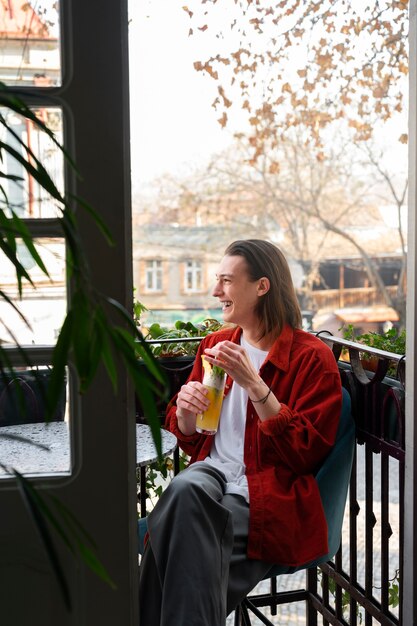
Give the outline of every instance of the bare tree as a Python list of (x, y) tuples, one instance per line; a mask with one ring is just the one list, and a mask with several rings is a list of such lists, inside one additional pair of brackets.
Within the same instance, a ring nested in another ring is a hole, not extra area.
[[(377, 232), (382, 221), (378, 206), (382, 203), (381, 194), (388, 201), (381, 185), (387, 185), (401, 207), (406, 192), (399, 193), (390, 173), (382, 169), (383, 158), (358, 149), (349, 139), (341, 140), (339, 134), (330, 143), (327, 155), (320, 158), (298, 129), (290, 137), (283, 139), (277, 148), (268, 147), (255, 163), (251, 162), (251, 142), (244, 135), (226, 152), (213, 156), (207, 167), (191, 173), (186, 179), (164, 178), (153, 219), (157, 221), (171, 221), (183, 225), (207, 226), (220, 223), (234, 239), (238, 230), (239, 236), (271, 238), (284, 247), (287, 254), (302, 265), (306, 272), (304, 289), (307, 301), (311, 299), (311, 292), (319, 277), (319, 265), (327, 256), (346, 255), (346, 249), (361, 258), (370, 283), (377, 291), (381, 301), (397, 310), (401, 319), (405, 315), (402, 307), (405, 264), (404, 238), (400, 231), (391, 233), (390, 241), (391, 249), (402, 248), (402, 269), (396, 297), (384, 285), (379, 265), (374, 258), (375, 252), (381, 253), (384, 240), (374, 243), (372, 249), (359, 238), (359, 229), (364, 226)], [(375, 176), (376, 168), (380, 167), (380, 176)], [(343, 242), (344, 253), (339, 253)]]
[(404, 232), (404, 220), (407, 204), (408, 180), (406, 173), (401, 170), (397, 173), (392, 166), (387, 166), (384, 152), (372, 143), (367, 142), (361, 146), (364, 157), (364, 165), (369, 168), (375, 174), (376, 191), (375, 195), (376, 201), (388, 207), (395, 212), (394, 220), (399, 245), (401, 262), (395, 294), (390, 294), (387, 290), (383, 290), (384, 300), (388, 306), (393, 307), (399, 314), (400, 322), (405, 323), (406, 307), (406, 286), (407, 264), (407, 253), (406, 236)]

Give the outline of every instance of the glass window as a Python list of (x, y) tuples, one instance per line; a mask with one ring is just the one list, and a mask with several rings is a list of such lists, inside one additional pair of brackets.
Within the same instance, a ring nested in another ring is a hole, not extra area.
[[(64, 187), (64, 177), (63, 155), (51, 137), (30, 121), (21, 117), (10, 111), (0, 109), (0, 114), (4, 119), (5, 124), (0, 127), (0, 138), (23, 158), (27, 158), (26, 146), (30, 148), (35, 156), (42, 164), (61, 193)], [(6, 213), (10, 218), (11, 212), (6, 207), (10, 207), (20, 218), (49, 218), (58, 216), (59, 210), (50, 195), (30, 176), (20, 162), (9, 152), (4, 149), (2, 168), (7, 175), (16, 177), (16, 180), (8, 179), (3, 182), (3, 186), (6, 197), (2, 196), (0, 202)], [(62, 112), (59, 108), (45, 108), (33, 110), (36, 115), (54, 134), (56, 140), (62, 144), (63, 133)]]
[(185, 265), (184, 284), (184, 292), (198, 292), (202, 290), (202, 266), (201, 262), (193, 260), (188, 260)]
[(162, 291), (162, 261), (158, 260), (147, 260), (146, 263), (146, 269), (145, 271), (146, 275), (145, 279), (146, 291), (158, 291), (158, 292)]
[[(51, 105), (41, 96), (36, 107), (31, 112), (48, 128), (47, 133), (28, 117), (22, 117), (6, 106), (0, 109), (0, 138), (2, 145), (0, 211), (12, 223), (17, 217), (35, 235), (34, 252), (21, 240), (16, 240), (16, 256), (27, 276), (22, 278), (22, 293), (20, 293), (16, 269), (5, 251), (0, 253), (0, 322), (0, 343), (5, 350), (4, 363), (8, 364), (0, 384), (0, 425), (2, 434), (7, 433), (4, 428), (18, 428), (17, 434), (52, 446), (57, 452), (56, 460), (49, 456), (42, 459), (36, 446), (17, 447), (13, 462), (26, 474), (58, 473), (71, 471), (69, 439), (70, 428), (69, 409), (69, 388), (67, 384), (52, 420), (54, 424), (48, 432), (56, 432), (55, 442), (44, 440), (45, 395), (50, 380), (52, 351), (56, 343), (67, 310), (67, 285), (66, 250), (59, 219), (62, 207), (44, 188), (49, 189), (51, 179), (59, 193), (64, 194), (64, 156), (57, 144), (64, 145), (62, 108)], [(18, 25), (22, 25), (20, 10), (21, 2), (1, 2), (0, 7), (0, 30), (4, 25), (5, 6)], [(27, 35), (27, 47), (22, 57), (22, 68), (33, 67), (34, 49), (41, 50), (43, 38), (33, 47), (28, 26)], [(18, 81), (9, 80), (3, 74), (3, 80), (11, 84), (43, 86), (52, 84), (52, 80), (26, 80), (24, 70)], [(7, 460), (13, 451), (6, 438), (1, 438), (1, 457)], [(0, 49), (0, 73), (4, 70), (1, 62), (5, 49), (13, 42), (1, 40)], [(28, 2), (28, 14), (32, 15), (32, 25), (37, 23)], [(26, 367), (26, 357), (29, 361), (34, 367)], [(36, 177), (28, 173), (37, 169)], [(27, 356), (22, 356), (21, 345)]]
[(59, 2), (52, 0), (44, 0), (31, 3), (24, 0), (11, 0), (7, 2), (0, 2), (0, 73), (1, 81), (10, 85), (46, 87), (61, 85), (60, 35), (59, 20)]
[(55, 343), (65, 315), (67, 301), (66, 294), (65, 246), (62, 239), (49, 238), (45, 237), (36, 241), (36, 249), (45, 266), (48, 270), (49, 277), (43, 272), (23, 243), (17, 243), (17, 256), (33, 282), (33, 286), (29, 284), (27, 280), (23, 279), (23, 294), (21, 300), (19, 297), (14, 266), (4, 255), (0, 253), (0, 290), (5, 293), (21, 314), (11, 305), (4, 298), (0, 299), (0, 342), (7, 344), (44, 345), (53, 346)]

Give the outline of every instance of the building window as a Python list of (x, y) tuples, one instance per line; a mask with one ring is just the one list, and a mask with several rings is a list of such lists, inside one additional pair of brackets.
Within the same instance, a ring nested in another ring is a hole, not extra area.
[(146, 271), (145, 281), (146, 291), (151, 292), (162, 292), (162, 261), (158, 260), (150, 260), (146, 262)]
[(190, 260), (185, 263), (184, 286), (184, 292), (198, 292), (202, 290), (202, 265), (200, 261)]

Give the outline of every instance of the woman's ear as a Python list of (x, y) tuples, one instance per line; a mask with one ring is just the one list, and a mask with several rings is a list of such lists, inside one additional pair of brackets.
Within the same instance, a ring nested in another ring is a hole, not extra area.
[(260, 296), (264, 295), (269, 291), (270, 287), (270, 282), (268, 278), (267, 277), (263, 277), (259, 279), (258, 284), (258, 295)]

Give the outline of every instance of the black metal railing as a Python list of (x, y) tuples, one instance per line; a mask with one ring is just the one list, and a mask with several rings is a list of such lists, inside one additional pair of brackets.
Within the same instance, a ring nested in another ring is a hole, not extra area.
[[(353, 416), (356, 424), (357, 440), (341, 546), (334, 560), (320, 567), (306, 570), (305, 585), (299, 589), (280, 591), (280, 579), (271, 579), (268, 593), (252, 593), (249, 597), (255, 615), (267, 607), (271, 622), (265, 615), (263, 624), (284, 623), (284, 619), (273, 621), (279, 606), (289, 602), (306, 601), (305, 623), (309, 626), (317, 626), (320, 615), (323, 624), (371, 626), (376, 623), (393, 626), (401, 624), (401, 588), (403, 553), (404, 504), (405, 420), (404, 406), (405, 396), (405, 357), (366, 346), (366, 352), (373, 357), (375, 372), (365, 369), (362, 358), (365, 346), (320, 332), (316, 334), (331, 347), (339, 366), (343, 385), (351, 395)], [(247, 608), (236, 618), (235, 624), (251, 624)], [(142, 495), (145, 490), (144, 483), (140, 488)]]
[[(374, 358), (376, 372), (370, 372), (363, 367), (361, 357), (365, 346), (330, 336), (327, 332), (318, 334), (330, 345), (338, 362), (343, 385), (349, 391), (352, 401), (352, 411), (357, 428), (357, 443), (351, 479), (341, 547), (334, 560), (320, 567), (306, 570), (304, 588), (279, 591), (279, 580), (271, 580), (269, 593), (251, 594), (250, 601), (255, 607), (269, 607), (270, 621), (265, 618), (264, 624), (284, 624), (285, 620), (274, 621), (278, 606), (290, 602), (306, 601), (305, 622), (307, 626), (316, 626), (320, 616), (323, 624), (350, 626), (376, 624), (401, 625), (401, 596), (403, 531), (405, 442), (404, 437), (405, 360), (403, 356), (371, 348), (365, 348)], [(241, 614), (235, 624), (251, 624), (249, 616)], [(391, 366), (395, 371), (394, 377), (385, 376)]]
[[(357, 446), (350, 486), (349, 501), (348, 530), (342, 540), (342, 547), (333, 564), (322, 566), (323, 578), (334, 581), (336, 601), (333, 624), (362, 624), (366, 626), (377, 623), (386, 624), (401, 624), (401, 596), (404, 499), (405, 431), (405, 356), (367, 348), (367, 354), (373, 357), (375, 372), (366, 371), (362, 365), (363, 347), (340, 339), (333, 339), (330, 344), (338, 361), (343, 384), (349, 391), (352, 401), (352, 410), (357, 430)], [(316, 591), (313, 595), (315, 608), (320, 612), (320, 608), (331, 609), (321, 596)], [(348, 349), (350, 364), (341, 359), (342, 353)], [(345, 610), (341, 610), (340, 598), (346, 599)], [(393, 368), (393, 376), (385, 376)]]

